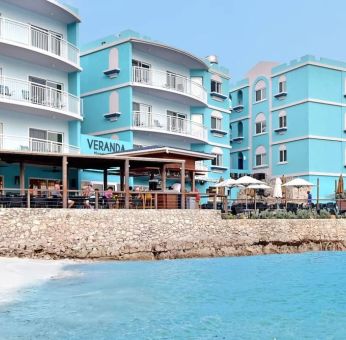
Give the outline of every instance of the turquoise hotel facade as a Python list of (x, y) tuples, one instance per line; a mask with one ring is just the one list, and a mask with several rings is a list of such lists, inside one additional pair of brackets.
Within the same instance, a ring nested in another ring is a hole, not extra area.
[[(78, 46), (79, 42), (79, 26), (80, 20), (77, 11), (56, 1), (50, 0), (20, 1), (16, 0), (0, 0), (0, 148), (6, 150), (16, 150), (37, 152), (80, 153), (80, 135), (82, 118), (80, 96), (80, 54)], [(61, 172), (51, 167), (26, 166), (25, 188), (31, 185), (47, 187), (61, 178)], [(15, 188), (19, 186), (19, 166), (0, 163), (0, 187)], [(78, 174), (71, 174), (72, 178)]]
[[(126, 31), (100, 39), (85, 46), (81, 54), (81, 65), (83, 69), (81, 76), (81, 95), (84, 105), (84, 118), (81, 133), (104, 139), (109, 139), (127, 143), (126, 149), (138, 149), (151, 146), (164, 146), (211, 154), (215, 155), (215, 160), (197, 164), (198, 168), (207, 172), (198, 178), (200, 190), (204, 191), (209, 185), (229, 176), (230, 149), (229, 138), (230, 105), (229, 98), (229, 77), (228, 70), (218, 65), (216, 56), (212, 56), (202, 59), (182, 50), (152, 40), (132, 31)], [(89, 173), (85, 174), (85, 179), (102, 180), (101, 176)], [(146, 184), (137, 179), (134, 184)]]
[[(221, 178), (248, 173), (270, 181), (277, 176), (302, 177), (314, 183), (320, 178), (320, 198), (333, 197), (335, 181), (345, 171), (346, 111), (346, 63), (309, 56), (281, 65), (274, 62), (261, 62), (251, 69), (246, 78), (229, 87), (229, 71), (219, 65), (215, 56), (199, 58), (186, 51), (158, 42), (132, 31), (127, 31), (91, 42), (79, 51), (79, 31), (80, 19), (76, 10), (53, 0), (20, 1), (16, 0), (0, 0), (0, 149), (37, 152), (98, 154), (125, 151), (158, 145), (212, 154), (216, 159), (196, 165), (205, 175), (200, 175), (198, 188), (202, 192)], [(50, 186), (57, 180), (61, 180), (60, 168), (28, 166), (25, 170), (25, 185)], [(71, 170), (69, 185), (70, 189), (79, 189), (86, 181), (102, 186), (102, 173)], [(19, 165), (0, 163), (0, 187), (18, 188)], [(108, 183), (115, 185), (119, 183), (118, 177), (109, 175)], [(132, 184), (145, 185), (144, 180), (137, 179)]]
[[(345, 171), (346, 151), (345, 147), (346, 135), (346, 63), (310, 56), (305, 56), (286, 64), (281, 65), (271, 62), (261, 62), (249, 71), (246, 78), (231, 86), (232, 112), (230, 125), (232, 137), (231, 142), (232, 146), (230, 170), (231, 174), (248, 173), (255, 174), (260, 178), (270, 179), (284, 175), (288, 177), (301, 177), (317, 185), (317, 177), (320, 181), (320, 197), (326, 199), (334, 197), (335, 187), (335, 180)], [(317, 195), (316, 186), (313, 190), (313, 197)]]

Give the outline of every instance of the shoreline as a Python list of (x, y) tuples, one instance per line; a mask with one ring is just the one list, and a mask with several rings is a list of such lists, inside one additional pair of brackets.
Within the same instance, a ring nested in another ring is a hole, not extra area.
[(101, 210), (97, 211), (53, 209), (0, 209), (0, 219), (3, 223), (0, 227), (0, 256), (39, 259), (102, 260), (153, 260), (254, 255), (296, 253), (311, 251), (346, 251), (346, 219), (314, 220), (284, 219), (256, 220), (224, 220), (218, 211), (194, 210), (179, 211), (175, 210)]

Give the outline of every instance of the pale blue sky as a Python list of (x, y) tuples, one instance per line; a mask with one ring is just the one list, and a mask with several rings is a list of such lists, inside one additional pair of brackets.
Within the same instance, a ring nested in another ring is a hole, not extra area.
[(346, 0), (288, 0), (284, 1), (270, 0), (154, 0), (63, 0), (67, 3), (78, 8), (82, 19), (80, 39), (82, 43), (127, 29), (132, 29), (159, 41), (187, 50), (200, 57), (215, 54), (219, 56), (219, 62), (230, 69), (233, 82), (243, 78), (248, 69), (260, 60), (268, 60), (286, 62), (308, 54), (346, 61)]

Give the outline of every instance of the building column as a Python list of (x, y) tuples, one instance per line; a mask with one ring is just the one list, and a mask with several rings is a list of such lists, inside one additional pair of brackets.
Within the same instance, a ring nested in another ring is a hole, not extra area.
[(108, 186), (108, 169), (104, 169), (103, 172), (103, 181), (104, 191), (106, 191)]
[(185, 209), (185, 160), (181, 165), (181, 209)]
[(62, 190), (63, 204), (63, 208), (67, 208), (68, 206), (68, 167), (67, 156), (64, 155), (62, 158), (62, 184), (63, 188)]
[(194, 192), (195, 192), (196, 188), (195, 177), (195, 171), (191, 171), (190, 173), (191, 181), (191, 191)]
[(25, 166), (23, 162), (20, 162), (19, 167), (19, 177), (20, 191), (20, 195), (25, 195)]
[(161, 169), (161, 187), (162, 191), (166, 191), (167, 174), (167, 164), (164, 164)]
[(129, 167), (130, 169), (129, 159), (126, 159), (125, 161), (124, 168), (125, 166), (124, 173), (124, 182), (125, 200), (125, 209), (129, 209), (130, 196), (129, 189)]

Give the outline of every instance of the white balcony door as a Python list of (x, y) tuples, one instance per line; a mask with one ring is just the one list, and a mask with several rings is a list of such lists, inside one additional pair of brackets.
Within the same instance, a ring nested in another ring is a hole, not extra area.
[(63, 84), (32, 76), (29, 76), (29, 80), (31, 84), (30, 89), (30, 96), (31, 102), (35, 104), (48, 106), (60, 109), (63, 107), (62, 96)]
[(151, 83), (151, 79), (150, 74), (151, 65), (147, 63), (137, 60), (132, 60), (132, 64), (134, 72), (133, 77), (134, 81), (137, 82), (149, 84)]
[(152, 127), (152, 106), (147, 104), (141, 103), (133, 102), (134, 122), (134, 126), (141, 127)]
[(203, 116), (202, 114), (193, 114), (192, 116), (191, 114), (191, 119), (192, 123), (191, 130), (192, 135), (197, 136), (195, 137), (203, 138)]
[(184, 114), (179, 113), (171, 111), (167, 111), (167, 125), (168, 131), (182, 133), (186, 132), (186, 127), (187, 129), (186, 122), (186, 115)]
[(62, 152), (63, 137), (63, 133), (56, 132), (43, 130), (32, 128), (29, 129), (30, 145), (30, 150), (37, 152)]

